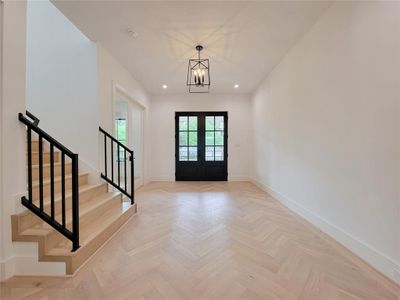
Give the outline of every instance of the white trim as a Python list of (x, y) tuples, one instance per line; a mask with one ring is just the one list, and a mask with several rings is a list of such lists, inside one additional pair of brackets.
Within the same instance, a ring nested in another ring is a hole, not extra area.
[(371, 266), (379, 271), (394, 281), (400, 284), (400, 278), (397, 278), (396, 272), (400, 272), (400, 263), (380, 252), (364, 242), (353, 236), (337, 226), (322, 218), (303, 206), (291, 199), (290, 199), (281, 193), (253, 178), (252, 182), (261, 189), (276, 199), (289, 209), (296, 213), (344, 246), (361, 258)]
[(228, 173), (228, 181), (245, 181), (250, 182), (252, 181), (251, 177), (244, 175), (238, 175), (230, 176)]
[(45, 276), (65, 276), (66, 272), (65, 262), (39, 262), (38, 257), (26, 256), (12, 256), (7, 259), (0, 262), (0, 282), (4, 281), (13, 276), (36, 276), (40, 275)]
[[(117, 95), (119, 94), (125, 97), (129, 100), (128, 103), (128, 144), (131, 149), (133, 144), (132, 135), (130, 132), (132, 128), (132, 108), (130, 104), (133, 103), (141, 108), (141, 143), (142, 163), (141, 178), (145, 178), (145, 162), (147, 157), (145, 151), (145, 139), (146, 141), (145, 132), (145, 125), (146, 107), (141, 103), (137, 99), (131, 95), (127, 91), (123, 86), (112, 80), (113, 105), (112, 110), (112, 114), (111, 119), (112, 117), (113, 134), (115, 137), (115, 128), (114, 124), (115, 112), (115, 108), (117, 100)], [(145, 183), (143, 179), (141, 186)]]
[(148, 179), (148, 182), (155, 182), (159, 181), (168, 182), (175, 182), (175, 178), (174, 177), (166, 176), (155, 176), (157, 177), (152, 177)]

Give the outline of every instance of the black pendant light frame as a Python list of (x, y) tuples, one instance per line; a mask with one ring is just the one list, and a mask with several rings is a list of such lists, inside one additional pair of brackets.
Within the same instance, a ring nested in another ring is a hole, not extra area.
[(189, 59), (188, 69), (187, 76), (187, 85), (189, 88), (189, 93), (208, 93), (210, 89), (210, 72), (209, 59), (201, 59), (200, 53), (203, 49), (203, 45), (197, 45), (195, 49), (198, 51), (198, 59)]

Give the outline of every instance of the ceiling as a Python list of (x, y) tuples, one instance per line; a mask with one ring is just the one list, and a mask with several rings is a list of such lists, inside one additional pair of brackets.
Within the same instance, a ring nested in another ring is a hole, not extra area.
[[(211, 93), (251, 93), (297, 41), (304, 35), (330, 3), (326, 1), (267, 1), (263, 2), (243, 1), (72, 1), (51, 1), (90, 39), (101, 43), (121, 64), (125, 66), (150, 94), (176, 94), (187, 93), (186, 78), (188, 59), (196, 56), (195, 45), (201, 43), (204, 47), (202, 57), (210, 59)], [(234, 89), (235, 84), (240, 88)], [(161, 88), (165, 84), (167, 89)]]

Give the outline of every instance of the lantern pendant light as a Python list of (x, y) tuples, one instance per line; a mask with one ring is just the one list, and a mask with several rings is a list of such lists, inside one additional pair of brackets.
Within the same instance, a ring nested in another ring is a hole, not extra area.
[(203, 49), (203, 45), (197, 45), (195, 48), (198, 53), (198, 59), (189, 59), (188, 69), (187, 76), (187, 85), (189, 88), (189, 93), (208, 93), (210, 89), (210, 76), (209, 63), (209, 59), (201, 59), (200, 53)]

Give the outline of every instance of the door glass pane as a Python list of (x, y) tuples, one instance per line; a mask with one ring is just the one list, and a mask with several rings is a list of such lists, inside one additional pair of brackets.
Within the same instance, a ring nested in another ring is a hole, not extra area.
[(214, 161), (214, 146), (206, 146), (206, 153), (205, 151), (206, 155), (205, 160), (208, 161)]
[(206, 116), (206, 130), (214, 130), (214, 116)]
[(224, 145), (224, 132), (222, 131), (216, 131), (215, 134), (215, 145)]
[[(127, 123), (126, 119), (116, 119), (115, 122), (115, 127), (116, 137), (118, 141), (125, 145), (126, 145), (127, 139)], [(120, 146), (119, 152), (117, 158), (118, 161), (121, 162), (125, 160), (124, 153), (124, 149), (121, 147)], [(117, 154), (118, 148), (119, 147), (115, 147), (115, 154)]]
[(212, 131), (208, 132), (206, 132), (206, 145), (214, 145), (214, 132)]
[[(206, 156), (205, 161), (224, 161), (224, 133), (225, 127), (224, 120), (224, 116), (206, 116), (205, 125), (206, 128), (205, 137)], [(208, 147), (210, 146), (215, 146), (215, 148)]]
[(192, 146), (197, 146), (197, 131), (193, 131), (195, 132), (189, 132), (189, 145)]
[(215, 119), (215, 130), (223, 130), (224, 128), (224, 117), (222, 116), (216, 116)]
[(195, 116), (191, 116), (193, 117), (189, 117), (189, 130), (197, 130), (197, 117)]
[(188, 129), (188, 117), (184, 116), (180, 116), (179, 119), (179, 131), (184, 131)]
[(189, 161), (197, 161), (197, 147), (189, 147)]
[(185, 132), (179, 132), (179, 144), (180, 146), (184, 146), (188, 145), (188, 136), (187, 132), (183, 131)]
[[(179, 116), (179, 147), (180, 145), (179, 154), (179, 161), (197, 161), (198, 159), (197, 155), (198, 151), (197, 147), (198, 145), (198, 116)], [(190, 145), (192, 147), (186, 147)]]
[(224, 159), (224, 147), (215, 147), (215, 160), (218, 161), (223, 161)]
[(188, 159), (188, 147), (180, 147), (179, 150), (179, 161), (187, 161)]

